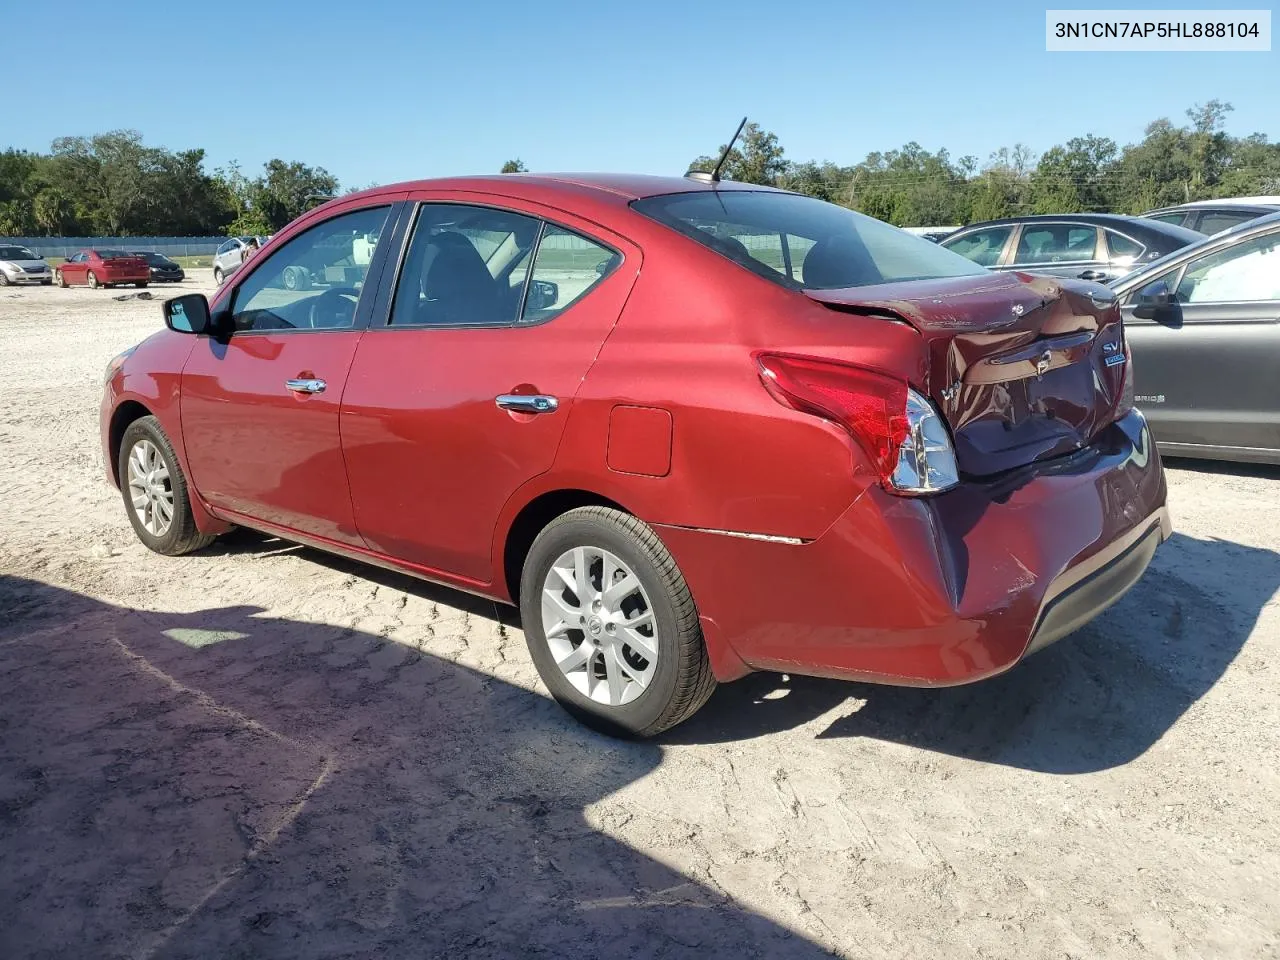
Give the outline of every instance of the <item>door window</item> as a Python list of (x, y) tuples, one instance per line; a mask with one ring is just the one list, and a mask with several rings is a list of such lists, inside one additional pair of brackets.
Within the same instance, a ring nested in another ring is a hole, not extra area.
[(1014, 263), (1021, 264), (1087, 262), (1096, 259), (1097, 231), (1094, 226), (1062, 223), (1024, 223)]
[(1199, 232), (1209, 235), (1215, 234), (1256, 218), (1257, 214), (1245, 211), (1229, 212), (1225, 211), (1202, 213), (1198, 228)]
[(390, 320), (394, 326), (501, 326), (514, 324), (520, 312), (532, 253), (541, 225), (538, 219), (494, 208), (449, 204), (422, 204), (399, 278)]
[(1107, 230), (1105, 236), (1111, 260), (1124, 260), (1130, 262), (1136, 261), (1146, 249), (1141, 243), (1120, 234)]
[(1150, 217), (1146, 218), (1162, 222), (1181, 226), (1187, 218), (1187, 212), (1174, 212)]
[(942, 243), (944, 247), (981, 265), (989, 267), (997, 265), (1002, 251), (1012, 231), (1012, 227), (996, 227), (977, 231)]
[(390, 207), (384, 206), (344, 213), (300, 233), (260, 262), (255, 257), (256, 268), (234, 292), (232, 309), (235, 331), (350, 328), (354, 323), (356, 306), (364, 286), (373, 247), (381, 233)]
[(521, 323), (539, 323), (556, 316), (583, 296), (606, 276), (621, 259), (614, 251), (586, 238), (557, 226), (547, 224), (538, 246), (533, 268), (532, 280), (521, 317)]
[(1185, 303), (1236, 302), (1280, 300), (1280, 233), (1271, 233), (1206, 256), (1189, 264), (1177, 292), (1178, 301)]

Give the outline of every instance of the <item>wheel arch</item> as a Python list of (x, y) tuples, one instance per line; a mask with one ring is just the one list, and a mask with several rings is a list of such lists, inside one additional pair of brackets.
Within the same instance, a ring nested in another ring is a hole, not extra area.
[(138, 400), (126, 399), (119, 404), (113, 412), (110, 422), (108, 436), (109, 469), (117, 487), (119, 487), (121, 480), (119, 473), (119, 456), (124, 433), (132, 423), (144, 417), (153, 415), (151, 410)]
[(501, 572), (503, 584), (512, 603), (519, 607), (519, 588), (525, 560), (538, 534), (557, 517), (571, 510), (586, 506), (599, 506), (608, 507), (630, 515), (635, 515), (627, 507), (606, 496), (586, 489), (566, 488), (546, 491), (533, 498), (520, 509), (509, 526), (503, 543)]

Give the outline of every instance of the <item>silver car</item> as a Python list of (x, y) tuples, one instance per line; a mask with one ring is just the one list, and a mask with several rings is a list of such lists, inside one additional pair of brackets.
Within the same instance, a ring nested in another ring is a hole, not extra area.
[(226, 278), (234, 274), (244, 262), (246, 250), (251, 240), (256, 240), (259, 247), (265, 245), (269, 237), (254, 237), (244, 236), (230, 238), (218, 247), (212, 262), (215, 283), (220, 286)]
[(16, 283), (38, 283), (49, 286), (52, 282), (52, 273), (49, 265), (41, 256), (22, 246), (0, 243), (0, 287)]

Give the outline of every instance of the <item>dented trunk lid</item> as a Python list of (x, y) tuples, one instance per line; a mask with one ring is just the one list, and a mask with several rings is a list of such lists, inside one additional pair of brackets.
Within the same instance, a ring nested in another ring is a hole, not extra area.
[(805, 290), (806, 295), (832, 309), (902, 321), (914, 327), (926, 341), (927, 363), (925, 388), (951, 427), (960, 471), (980, 477), (1080, 449), (1113, 420), (1122, 395), (1126, 361), (1120, 313), (1113, 292), (1096, 283), (1011, 272), (830, 290)]

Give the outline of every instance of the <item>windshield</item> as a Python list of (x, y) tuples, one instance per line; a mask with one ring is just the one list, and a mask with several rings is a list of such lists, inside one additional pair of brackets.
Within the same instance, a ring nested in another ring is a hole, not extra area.
[(15, 261), (28, 260), (36, 260), (40, 259), (38, 255), (26, 248), (18, 246), (0, 246), (0, 260), (11, 260)]
[(983, 274), (987, 270), (965, 258), (883, 222), (833, 204), (800, 195), (769, 191), (710, 190), (650, 197), (633, 202), (633, 209), (674, 229), (772, 281), (794, 289), (835, 289), (884, 283)]

